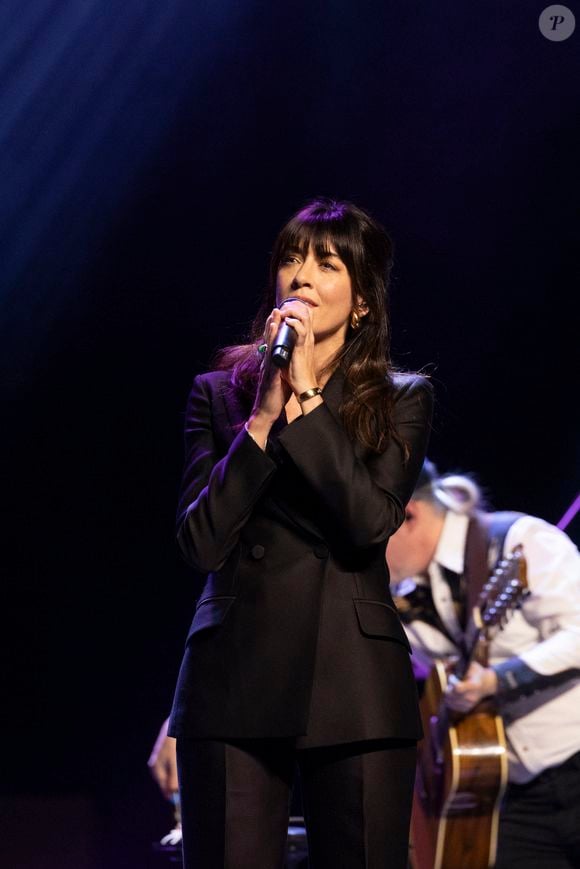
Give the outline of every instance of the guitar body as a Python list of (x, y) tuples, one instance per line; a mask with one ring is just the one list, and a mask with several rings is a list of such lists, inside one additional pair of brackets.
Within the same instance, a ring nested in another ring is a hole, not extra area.
[(419, 746), (418, 765), (411, 826), (411, 843), (410, 862), (413, 869), (486, 869), (495, 863), (500, 803), (507, 783), (508, 759), (502, 719), (488, 702), (483, 702), (468, 714), (460, 716), (447, 710), (442, 702), (448, 679), (445, 662), (437, 661), (426, 681), (421, 702), (421, 709), (424, 737)]

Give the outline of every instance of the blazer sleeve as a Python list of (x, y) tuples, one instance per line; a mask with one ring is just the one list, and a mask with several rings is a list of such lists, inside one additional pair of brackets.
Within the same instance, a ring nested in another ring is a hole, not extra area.
[(413, 492), (427, 449), (433, 409), (433, 388), (426, 378), (417, 375), (409, 377), (397, 396), (394, 408), (395, 424), (398, 433), (409, 447), (409, 459), (404, 463), (401, 447), (392, 441), (386, 451), (365, 461), (357, 457), (353, 445), (339, 421), (324, 404), (292, 423), (279, 435), (278, 440), (302, 474), (316, 491), (343, 533), (345, 541), (356, 547), (367, 547), (385, 542), (403, 521), (405, 507)]
[(180, 548), (186, 560), (199, 571), (206, 573), (220, 568), (238, 541), (239, 533), (265, 489), (277, 465), (253, 440), (243, 428), (234, 439), (224, 456), (217, 447), (212, 422), (216, 399), (211, 388), (211, 382), (205, 374), (195, 379), (187, 404), (185, 426), (185, 462), (177, 518), (177, 537)]

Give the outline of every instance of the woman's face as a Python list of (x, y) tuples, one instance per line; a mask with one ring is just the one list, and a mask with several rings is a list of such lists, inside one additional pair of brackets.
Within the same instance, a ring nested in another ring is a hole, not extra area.
[(277, 273), (276, 288), (276, 302), (279, 307), (289, 296), (299, 298), (311, 307), (314, 336), (317, 341), (333, 338), (339, 343), (344, 343), (353, 307), (353, 297), (351, 277), (344, 263), (338, 255), (334, 246), (330, 244), (325, 255), (319, 258), (311, 245), (305, 256), (298, 251), (290, 251), (282, 259)]

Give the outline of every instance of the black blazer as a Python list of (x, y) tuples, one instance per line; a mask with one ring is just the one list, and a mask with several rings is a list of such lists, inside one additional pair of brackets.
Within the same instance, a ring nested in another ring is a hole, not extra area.
[(283, 414), (273, 429), (264, 453), (242, 427), (249, 414), (231, 388), (227, 372), (213, 372), (196, 377), (186, 411), (186, 459), (178, 518), (178, 540), (184, 556), (195, 569), (207, 575), (186, 642), (170, 722), (170, 735), (215, 738), (298, 737), (302, 747), (381, 738), (419, 738), (421, 731), (408, 644), (391, 598), (385, 555), (386, 541), (402, 522), (426, 452), (432, 409), (432, 387), (425, 378), (408, 375), (396, 375), (395, 424), (411, 451), (405, 466), (399, 446), (393, 442), (382, 455), (372, 454), (347, 437), (338, 414), (345, 382), (340, 371), (333, 374), (323, 391), (324, 404), (288, 425)]

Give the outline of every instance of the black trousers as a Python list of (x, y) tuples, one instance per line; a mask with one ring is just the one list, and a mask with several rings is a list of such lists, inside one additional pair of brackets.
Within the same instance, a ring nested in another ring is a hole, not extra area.
[(298, 751), (294, 740), (279, 739), (226, 742), (206, 740), (177, 739), (177, 748), (185, 869), (280, 869), (284, 863), (291, 791), (297, 762), (299, 767), (311, 869), (407, 869), (408, 841), (416, 758), (415, 741), (385, 740)]
[(507, 790), (500, 815), (498, 843), (498, 855), (495, 869), (576, 869), (580, 869), (580, 752), (563, 764), (547, 770), (525, 785), (510, 785)]

